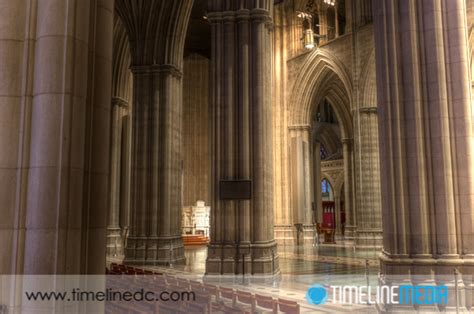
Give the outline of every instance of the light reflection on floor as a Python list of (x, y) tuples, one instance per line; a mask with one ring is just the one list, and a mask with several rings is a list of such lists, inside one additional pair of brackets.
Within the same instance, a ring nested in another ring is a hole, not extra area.
[[(322, 245), (318, 247), (308, 246), (278, 246), (281, 276), (269, 280), (256, 280), (250, 276), (245, 277), (233, 276), (219, 276), (213, 277), (205, 276), (205, 263), (207, 255), (207, 247), (203, 246), (185, 248), (186, 265), (173, 265), (169, 267), (148, 267), (148, 268), (195, 280), (201, 280), (223, 286), (227, 286), (256, 293), (265, 294), (296, 301), (301, 305), (301, 313), (342, 313), (347, 312), (368, 313), (376, 313), (375, 308), (364, 305), (343, 306), (329, 302), (323, 306), (317, 306), (309, 305), (305, 298), (307, 288), (316, 283), (326, 285), (366, 285), (368, 280), (370, 286), (376, 285), (378, 280), (378, 251), (371, 250), (367, 251), (355, 250), (350, 246)], [(367, 270), (369, 275), (365, 276)], [(368, 261), (368, 268), (365, 266)]]
[[(368, 261), (371, 272), (377, 272), (378, 266), (378, 262), (377, 257), (380, 252), (372, 250), (355, 250), (351, 247), (333, 246), (320, 246), (316, 248), (311, 245), (305, 246), (278, 246), (281, 274), (296, 275), (323, 274), (343, 275), (348, 274), (364, 274), (366, 270), (366, 261)], [(186, 265), (173, 265), (173, 269), (197, 275), (201, 275), (205, 273), (205, 263), (207, 255), (207, 248), (204, 246), (186, 247), (185, 251)]]

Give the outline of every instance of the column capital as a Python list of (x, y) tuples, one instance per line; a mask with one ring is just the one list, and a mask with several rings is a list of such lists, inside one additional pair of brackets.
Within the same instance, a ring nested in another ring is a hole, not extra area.
[(134, 76), (135, 75), (146, 75), (158, 73), (162, 73), (169, 74), (175, 77), (180, 78), (182, 77), (182, 73), (181, 69), (176, 66), (172, 64), (153, 64), (151, 65), (134, 65), (130, 66), (130, 69)]
[(128, 102), (124, 99), (120, 97), (112, 97), (112, 106), (116, 106), (126, 108), (129, 106)]
[(224, 22), (224, 24), (230, 24), (234, 23), (236, 19), (234, 11), (223, 11), (220, 16), (220, 20)]
[(307, 124), (300, 124), (296, 125), (292, 125), (287, 128), (291, 131), (294, 130), (309, 130), (311, 129), (311, 125)]
[(241, 9), (237, 11), (236, 12), (236, 18), (239, 23), (241, 22), (245, 22), (249, 20), (250, 18), (250, 10), (246, 9)]
[(208, 12), (206, 16), (210, 24), (216, 24), (222, 22), (223, 18), (223, 13), (221, 12)]
[(250, 11), (250, 14), (252, 21), (257, 22), (268, 22), (272, 20), (269, 11), (259, 8), (255, 8)]
[(343, 145), (352, 145), (353, 143), (353, 138), (342, 138), (341, 141)]
[(373, 113), (377, 114), (378, 110), (377, 111), (377, 107), (361, 107), (360, 109), (359, 107), (359, 112), (362, 113), (366, 113), (368, 114)]

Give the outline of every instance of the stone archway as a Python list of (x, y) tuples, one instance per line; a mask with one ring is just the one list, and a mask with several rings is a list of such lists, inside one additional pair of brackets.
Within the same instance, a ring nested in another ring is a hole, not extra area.
[[(290, 119), (289, 134), (292, 144), (290, 158), (293, 169), (302, 168), (307, 169), (306, 173), (311, 173), (311, 169), (316, 169), (320, 163), (319, 153), (314, 153), (319, 150), (311, 144), (311, 126), (317, 106), (323, 98), (327, 99), (333, 108), (340, 124), (343, 150), (344, 172), (345, 190), (346, 208), (348, 208), (348, 223), (347, 230), (353, 232), (354, 228), (352, 199), (353, 153), (352, 147), (353, 131), (351, 110), (352, 98), (352, 84), (348, 73), (343, 64), (323, 47), (311, 53), (301, 68), (293, 86), (290, 98)], [(291, 186), (291, 195), (293, 212), (298, 211), (294, 216), (301, 217), (295, 223), (302, 223), (307, 225), (307, 230), (311, 231), (311, 224), (315, 219), (311, 217), (311, 207), (315, 207), (316, 221), (322, 220), (322, 207), (320, 185), (315, 183), (320, 181), (320, 175), (316, 171), (314, 175), (300, 178), (294, 175), (289, 175), (292, 179)], [(352, 233), (348, 232), (348, 236), (352, 238)], [(309, 237), (312, 232), (307, 232)], [(302, 166), (296, 166), (301, 162)], [(304, 192), (300, 191), (303, 186)], [(299, 151), (298, 147), (303, 147)]]
[(335, 56), (331, 54), (323, 48), (321, 48), (311, 53), (301, 68), (297, 77), (294, 83), (290, 98), (290, 125), (310, 125), (313, 117), (313, 114), (316, 109), (314, 104), (319, 102), (323, 97), (327, 97), (334, 105), (334, 109), (342, 127), (342, 133), (344, 138), (352, 138), (353, 132), (351, 114), (350, 115), (352, 100), (352, 85), (350, 77), (345, 67)]

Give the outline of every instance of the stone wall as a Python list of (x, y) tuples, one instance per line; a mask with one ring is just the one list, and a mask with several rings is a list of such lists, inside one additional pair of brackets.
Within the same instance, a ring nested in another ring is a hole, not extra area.
[(197, 54), (191, 54), (185, 58), (184, 62), (183, 79), (183, 156), (184, 160), (183, 197), (183, 206), (193, 206), (199, 199), (209, 204), (210, 200), (209, 193), (210, 184), (209, 180), (210, 170), (210, 164), (209, 135), (210, 130), (209, 109), (209, 59)]

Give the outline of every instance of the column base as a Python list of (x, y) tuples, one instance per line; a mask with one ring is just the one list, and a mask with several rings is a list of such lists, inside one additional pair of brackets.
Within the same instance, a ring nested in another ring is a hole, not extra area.
[(275, 240), (278, 245), (287, 246), (308, 245), (312, 245), (314, 241), (316, 231), (315, 226), (311, 225), (303, 225), (299, 237), (300, 243), (297, 243), (298, 237), (297, 233), (297, 229), (295, 226), (287, 225), (280, 225), (278, 226), (274, 226), (274, 232)]
[(381, 250), (383, 247), (383, 243), (382, 230), (357, 230), (355, 237), (355, 243), (356, 249), (377, 250)]
[(107, 240), (106, 251), (107, 257), (111, 257), (115, 259), (121, 259), (124, 257), (124, 253), (123, 240), (121, 234), (121, 229), (119, 228), (107, 228)]
[(253, 275), (276, 275), (280, 273), (279, 264), (279, 258), (277, 252), (277, 243), (273, 241), (262, 243), (243, 243), (239, 246), (236, 244), (222, 244), (211, 243), (208, 247), (208, 256), (206, 262), (206, 275), (210, 276), (217, 275), (240, 275), (244, 274)]
[(286, 246), (289, 245), (294, 245), (294, 226), (288, 225), (275, 225), (274, 228), (274, 238), (278, 245)]
[(125, 256), (124, 263), (132, 265), (162, 265), (181, 264), (185, 262), (184, 249), (182, 238), (181, 236), (171, 236), (167, 237), (129, 237), (127, 241), (127, 246), (125, 250)]
[(347, 240), (355, 240), (356, 234), (356, 226), (348, 225), (345, 226), (344, 235), (344, 239)]
[(406, 313), (409, 311), (424, 312), (450, 312), (469, 313), (473, 310), (474, 290), (473, 278), (474, 270), (474, 257), (463, 257), (456, 254), (450, 255), (442, 255), (435, 258), (431, 254), (410, 255), (394, 255), (383, 251), (380, 255), (380, 265), (381, 275), (379, 280), (381, 285), (444, 285), (448, 287), (448, 293), (447, 304), (437, 305), (384, 305), (379, 308), (380, 312), (402, 312)]

